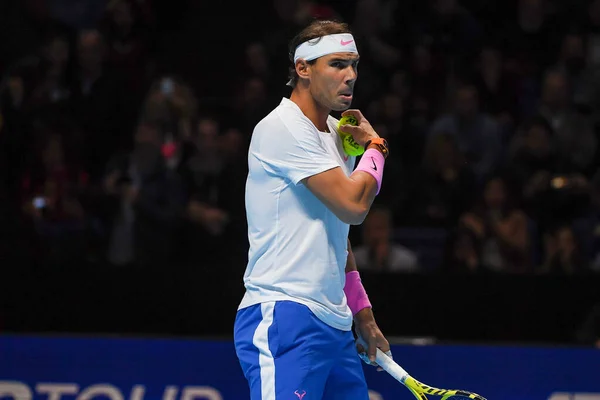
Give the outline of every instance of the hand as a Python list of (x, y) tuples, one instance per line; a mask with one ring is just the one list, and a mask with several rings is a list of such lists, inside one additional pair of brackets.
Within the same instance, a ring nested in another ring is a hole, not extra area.
[(345, 116), (350, 115), (355, 117), (358, 122), (358, 126), (348, 125), (343, 125), (339, 128), (343, 131), (351, 134), (353, 138), (359, 145), (364, 147), (367, 141), (379, 137), (369, 122), (362, 114), (359, 110), (355, 109), (350, 109), (345, 111), (340, 115)]
[(191, 219), (201, 224), (213, 235), (220, 235), (224, 230), (225, 226), (229, 221), (229, 215), (221, 209), (209, 206), (195, 200), (191, 200), (188, 205), (188, 213)]
[[(371, 308), (365, 308), (357, 313), (355, 316), (355, 327), (357, 335), (366, 343), (368, 348), (366, 349), (361, 345), (357, 343), (357, 350), (359, 354), (366, 353), (370, 362), (370, 365), (377, 366), (375, 362), (376, 354), (378, 348), (391, 357), (390, 345), (381, 332), (375, 321)], [(367, 362), (368, 361), (363, 358), (363, 361)], [(378, 371), (383, 370), (378, 367)]]
[(128, 184), (123, 187), (123, 192), (122, 192), (124, 200), (127, 202), (132, 204), (136, 202), (138, 196), (139, 190), (134, 186), (130, 184)]
[(115, 194), (117, 191), (117, 182), (121, 175), (119, 171), (115, 170), (105, 177), (103, 184), (105, 191), (110, 194)]
[(485, 235), (485, 227), (481, 220), (471, 213), (467, 213), (462, 217), (460, 222), (467, 228), (474, 232), (477, 236), (481, 238)]
[(229, 220), (229, 217), (227, 213), (217, 208), (210, 208), (206, 210), (204, 217), (204, 223), (206, 228), (211, 234), (216, 236), (221, 235), (224, 231), (227, 224)]
[(571, 178), (571, 184), (574, 188), (583, 190), (587, 189), (588, 185), (588, 181), (586, 177), (581, 174), (574, 174)]
[(527, 195), (532, 195), (547, 188), (549, 184), (551, 177), (550, 173), (544, 170), (540, 170), (533, 174), (528, 183), (525, 190)]

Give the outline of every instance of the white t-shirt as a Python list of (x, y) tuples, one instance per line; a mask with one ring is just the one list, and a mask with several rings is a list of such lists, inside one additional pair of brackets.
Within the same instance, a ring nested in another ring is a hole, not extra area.
[(249, 171), (246, 184), (246, 203), (249, 244), (249, 260), (244, 276), (246, 292), (238, 309), (264, 302), (290, 300), (306, 305), (320, 320), (337, 329), (350, 331), (352, 323), (352, 314), (347, 304), (344, 291), (349, 225), (344, 223), (300, 182), (305, 178), (339, 166), (348, 177), (352, 173), (356, 157), (347, 157), (343, 151), (342, 142), (337, 133), (337, 119), (329, 116), (327, 122), (330, 132), (320, 132), (295, 103), (284, 97), (281, 104), (255, 126), (248, 153)]

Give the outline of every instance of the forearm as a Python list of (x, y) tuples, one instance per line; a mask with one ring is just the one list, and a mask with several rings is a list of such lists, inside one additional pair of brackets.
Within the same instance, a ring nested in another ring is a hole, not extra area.
[(349, 178), (352, 182), (354, 190), (350, 191), (350, 199), (359, 211), (360, 223), (364, 220), (375, 198), (379, 193), (382, 183), (384, 164), (385, 166), (385, 157), (380, 151), (370, 146), (364, 154), (356, 168)]
[(363, 171), (354, 171), (349, 178), (352, 182), (352, 190), (349, 194), (349, 198), (358, 210), (363, 210), (363, 220), (368, 212), (377, 194), (378, 188), (376, 179), (368, 173)]
[(345, 271), (346, 273), (346, 282), (344, 290), (349, 306), (355, 319), (363, 321), (374, 319), (370, 302), (359, 275), (355, 258), (351, 246), (350, 240), (348, 238), (348, 253)]
[(348, 253), (346, 265), (345, 269), (345, 273), (347, 273), (353, 271), (357, 271), (357, 267), (356, 262), (351, 246), (350, 240), (348, 238), (347, 243)]

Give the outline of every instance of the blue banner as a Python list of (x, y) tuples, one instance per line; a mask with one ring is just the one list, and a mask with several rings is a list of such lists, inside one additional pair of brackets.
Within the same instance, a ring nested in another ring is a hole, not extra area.
[[(176, 339), (92, 338), (0, 336), (0, 400), (27, 400), (241, 400), (249, 398), (247, 384), (242, 374), (231, 342)], [(505, 346), (402, 346), (392, 347), (395, 359), (412, 375), (426, 384), (446, 388), (460, 388), (480, 393), (489, 399), (532, 400), (600, 400), (600, 350), (588, 349), (521, 347)], [(378, 372), (372, 367), (364, 366), (373, 400), (413, 399), (407, 389), (384, 372)]]

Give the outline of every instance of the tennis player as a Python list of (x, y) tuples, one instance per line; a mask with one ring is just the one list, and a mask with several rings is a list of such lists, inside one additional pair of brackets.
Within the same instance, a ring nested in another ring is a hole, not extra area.
[[(244, 275), (245, 293), (237, 312), (234, 329), (236, 353), (249, 384), (252, 400), (298, 399), (303, 400), (367, 400), (369, 395), (352, 330), (353, 322), (356, 331), (367, 343), (365, 362), (374, 362), (377, 348), (389, 352), (389, 345), (376, 324), (366, 292), (362, 285), (348, 240), (349, 224), (361, 224), (381, 186), (385, 160), (388, 150), (386, 141), (379, 137), (360, 111), (350, 109), (359, 59), (356, 43), (347, 25), (333, 21), (316, 21), (303, 30), (290, 42), (290, 56), (293, 66), (288, 84), (293, 88), (289, 99), (284, 97), (276, 108), (257, 124), (253, 132), (248, 156), (249, 170), (246, 186), (246, 203), (249, 243), (249, 261)], [(337, 120), (328, 114), (332, 111), (344, 111), (341, 115), (354, 115), (359, 126), (343, 126), (366, 151), (355, 169), (355, 158), (346, 156), (337, 132)]]

